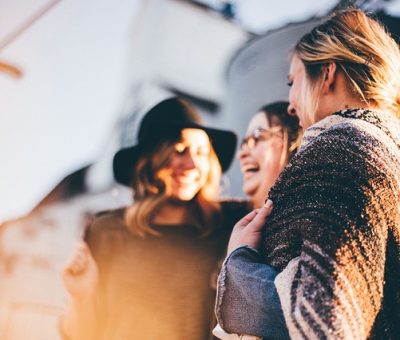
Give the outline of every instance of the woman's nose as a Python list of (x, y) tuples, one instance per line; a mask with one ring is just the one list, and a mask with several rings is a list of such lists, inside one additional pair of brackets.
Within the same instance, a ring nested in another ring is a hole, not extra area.
[(242, 159), (249, 155), (249, 150), (250, 150), (248, 146), (246, 145), (241, 145), (237, 153), (237, 156), (240, 161)]
[(192, 156), (190, 152), (187, 152), (183, 158), (182, 161), (182, 167), (186, 170), (194, 169), (196, 166), (193, 155)]
[(289, 104), (288, 108), (287, 110), (289, 115), (294, 116), (296, 116), (296, 111), (293, 105)]

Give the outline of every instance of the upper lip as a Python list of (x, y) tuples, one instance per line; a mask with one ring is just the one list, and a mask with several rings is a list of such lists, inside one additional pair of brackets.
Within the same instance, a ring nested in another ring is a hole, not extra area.
[(189, 173), (185, 173), (175, 174), (175, 176), (173, 176), (176, 180), (186, 182), (184, 181), (189, 181), (196, 180), (198, 176), (198, 174), (194, 172), (187, 172)]
[(246, 162), (241, 164), (241, 168), (243, 173), (248, 171), (251, 170), (258, 170), (259, 168), (258, 164), (254, 162)]

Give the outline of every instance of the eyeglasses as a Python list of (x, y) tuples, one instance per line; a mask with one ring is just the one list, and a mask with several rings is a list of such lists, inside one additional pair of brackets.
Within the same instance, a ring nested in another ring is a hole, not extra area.
[(241, 151), (245, 146), (250, 150), (254, 149), (257, 145), (259, 141), (266, 141), (270, 139), (274, 136), (281, 135), (279, 134), (283, 131), (281, 127), (274, 127), (269, 129), (257, 128), (255, 129), (252, 134), (242, 139), (240, 146)]

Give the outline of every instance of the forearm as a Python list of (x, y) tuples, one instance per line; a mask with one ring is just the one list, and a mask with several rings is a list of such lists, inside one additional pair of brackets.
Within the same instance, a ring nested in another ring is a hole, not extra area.
[(227, 331), (231, 333), (244, 334), (249, 334), (267, 338), (277, 338), (284, 339), (288, 337), (283, 315), (280, 304), (279, 298), (275, 288), (274, 281), (277, 273), (273, 267), (261, 263), (259, 255), (257, 251), (248, 247), (240, 247), (232, 252), (225, 261), (218, 279), (218, 287), (216, 307), (217, 318), (222, 327)]
[[(288, 265), (277, 277), (275, 281), (291, 338), (304, 338), (306, 334), (307, 339), (367, 339), (376, 316), (380, 308), (380, 300), (383, 289), (383, 263), (375, 267), (368, 262), (362, 263), (356, 259), (352, 258), (349, 252), (347, 262), (340, 261), (330, 256), (321, 248), (314, 244), (305, 244), (315, 252), (304, 250), (299, 258), (292, 260)], [(351, 254), (359, 252), (355, 248)]]
[(64, 340), (96, 340), (95, 330), (96, 321), (95, 301), (93, 297), (86, 297), (81, 299), (73, 298), (69, 299), (66, 311), (60, 321), (60, 328)]

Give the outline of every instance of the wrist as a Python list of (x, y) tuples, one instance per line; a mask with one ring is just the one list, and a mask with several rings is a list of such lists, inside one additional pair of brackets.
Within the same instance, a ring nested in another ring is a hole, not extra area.
[(88, 293), (90, 294), (69, 295), (68, 301), (68, 305), (73, 308), (76, 309), (81, 309), (81, 307), (91, 305), (94, 303), (95, 297), (94, 293)]
[(230, 246), (232, 247), (228, 247), (227, 253), (227, 257), (228, 256), (234, 252), (236, 250), (240, 248), (246, 248), (255, 249), (255, 248), (245, 243), (241, 243), (241, 244)]

